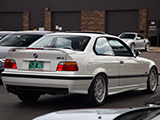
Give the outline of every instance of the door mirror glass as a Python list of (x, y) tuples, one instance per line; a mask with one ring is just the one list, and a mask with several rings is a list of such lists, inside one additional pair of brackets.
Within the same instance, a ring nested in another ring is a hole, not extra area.
[(140, 51), (134, 51), (135, 57), (139, 56), (141, 54)]

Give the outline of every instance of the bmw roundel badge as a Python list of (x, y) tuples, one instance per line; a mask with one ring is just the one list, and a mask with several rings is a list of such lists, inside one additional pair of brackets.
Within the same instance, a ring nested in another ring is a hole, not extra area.
[(38, 55), (36, 53), (32, 56), (34, 56), (34, 58), (38, 58)]

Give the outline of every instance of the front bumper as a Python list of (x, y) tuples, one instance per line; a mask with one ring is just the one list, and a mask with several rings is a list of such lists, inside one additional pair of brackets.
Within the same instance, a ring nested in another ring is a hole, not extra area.
[(16, 74), (16, 72), (14, 73), (2, 72), (2, 81), (4, 85), (7, 89), (12, 88), (13, 90), (16, 89), (23, 88), (27, 88), (27, 89), (32, 91), (37, 89), (38, 91), (41, 90), (43, 91), (43, 89), (67, 89), (68, 92), (66, 93), (72, 93), (87, 94), (88, 92), (88, 90), (93, 78), (93, 76), (79, 75), (59, 75), (61, 74), (55, 75), (51, 75), (33, 74), (25, 74), (27, 73)]

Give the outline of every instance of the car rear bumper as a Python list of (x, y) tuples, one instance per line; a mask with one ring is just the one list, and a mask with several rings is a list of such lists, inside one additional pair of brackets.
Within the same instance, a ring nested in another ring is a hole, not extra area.
[[(7, 89), (12, 88), (14, 91), (14, 89), (18, 89), (27, 88), (27, 90), (31, 90), (32, 92), (33, 88), (35, 90), (37, 89), (38, 91), (41, 90), (43, 91), (43, 89), (67, 89), (68, 93), (72, 93), (87, 94), (88, 92), (88, 90), (93, 78), (93, 76), (89, 76), (83, 75), (85, 76), (79, 75), (73, 75), (75, 76), (67, 75), (62, 75), (54, 76), (50, 75), (50, 76), (41, 75), (19, 74), (13, 73), (9, 73), (3, 72), (2, 75), (2, 80), (4, 85)], [(56, 91), (55, 92), (56, 94)]]

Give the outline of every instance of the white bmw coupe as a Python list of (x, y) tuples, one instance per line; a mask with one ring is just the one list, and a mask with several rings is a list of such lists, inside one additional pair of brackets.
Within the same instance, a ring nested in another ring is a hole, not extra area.
[(150, 60), (144, 58), (138, 57), (139, 52), (133, 53), (131, 50), (120, 38), (106, 34), (97, 33), (89, 32), (77, 32), (67, 33), (55, 33), (46, 35), (31, 45), (27, 48), (13, 48), (9, 50), (7, 57), (5, 61), (5, 70), (2, 74), (2, 80), (7, 91), (17, 95), (19, 99), (25, 102), (29, 102), (36, 101), (41, 95), (48, 94), (54, 95), (55, 94), (84, 94), (89, 104), (94, 105), (102, 105), (105, 101), (108, 95), (114, 94), (130, 90), (145, 90), (146, 92), (153, 93), (156, 91), (158, 83), (158, 71), (156, 66), (154, 62)]

